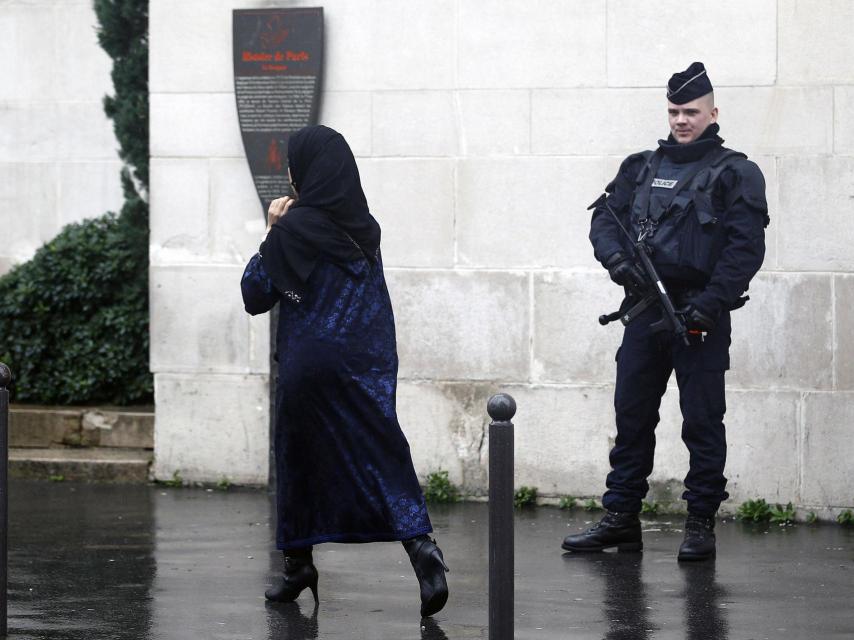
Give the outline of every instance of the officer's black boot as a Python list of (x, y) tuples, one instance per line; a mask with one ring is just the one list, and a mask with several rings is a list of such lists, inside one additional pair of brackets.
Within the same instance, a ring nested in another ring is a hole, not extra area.
[(601, 521), (582, 533), (568, 536), (564, 540), (562, 546), (564, 550), (576, 552), (588, 552), (601, 551), (607, 548), (616, 547), (620, 552), (641, 551), (643, 547), (640, 521), (637, 513), (608, 511)]
[(684, 539), (678, 553), (678, 561), (696, 561), (714, 558), (716, 554), (716, 540), (714, 532), (715, 520), (711, 517), (689, 514), (686, 520)]

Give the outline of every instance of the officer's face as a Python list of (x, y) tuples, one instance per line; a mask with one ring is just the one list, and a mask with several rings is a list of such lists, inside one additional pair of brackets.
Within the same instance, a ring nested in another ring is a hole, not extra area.
[(708, 94), (687, 103), (679, 105), (668, 102), (668, 115), (670, 128), (674, 138), (679, 143), (687, 143), (696, 140), (710, 124), (716, 122), (718, 111), (714, 104), (713, 94)]

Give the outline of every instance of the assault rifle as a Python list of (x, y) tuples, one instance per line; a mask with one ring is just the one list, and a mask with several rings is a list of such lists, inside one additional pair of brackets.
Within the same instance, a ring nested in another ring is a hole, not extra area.
[(599, 323), (604, 326), (613, 321), (619, 319), (623, 325), (627, 325), (651, 305), (658, 304), (662, 310), (662, 319), (649, 325), (654, 332), (667, 331), (674, 333), (686, 346), (690, 345), (687, 328), (683, 318), (676, 310), (665, 286), (658, 274), (650, 257), (652, 250), (645, 241), (645, 233), (641, 233), (637, 240), (633, 239), (607, 201), (604, 193), (596, 204), (603, 203), (609, 212), (628, 239), (640, 267), (644, 282), (642, 287), (629, 290), (626, 301), (634, 304), (625, 312), (620, 310), (599, 316)]

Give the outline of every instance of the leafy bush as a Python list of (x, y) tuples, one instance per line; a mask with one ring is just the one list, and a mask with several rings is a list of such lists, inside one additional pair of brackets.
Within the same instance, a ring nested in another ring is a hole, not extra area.
[(121, 215), (109, 213), (99, 218), (66, 226), (57, 237), (39, 249), (32, 260), (17, 267), (0, 279), (0, 358), (14, 371), (13, 396), (16, 401), (52, 404), (112, 403), (121, 405), (150, 402), (152, 394), (151, 376), (148, 370), (148, 298), (147, 279), (148, 249), (147, 230), (136, 227), (132, 221), (142, 204), (127, 203)]
[(785, 507), (777, 504), (769, 509), (769, 518), (771, 522), (782, 526), (795, 524), (796, 510), (790, 501)]
[(818, 519), (817, 515), (814, 511), (810, 511), (806, 517), (806, 523), (811, 525), (817, 523)]
[(587, 511), (597, 511), (602, 510), (601, 504), (600, 506), (595, 499), (591, 498), (586, 500), (584, 504), (584, 509)]
[(148, 368), (148, 205), (137, 190), (137, 184), (148, 189), (148, 78), (147, 0), (95, 0), (95, 9), (100, 25), (98, 40), (113, 60), (112, 76), (116, 95), (105, 99), (105, 112), (113, 120), (122, 158), (128, 163), (121, 173), (125, 202), (119, 215), (112, 213), (64, 227), (58, 236), (37, 251), (33, 259), (0, 278), (0, 358), (11, 367), (16, 377), (11, 390), (16, 401), (52, 404), (114, 403), (120, 405), (151, 402), (153, 384)]
[(560, 497), (559, 504), (559, 508), (565, 510), (571, 510), (576, 506), (577, 502), (576, 498), (572, 496), (565, 495)]
[(769, 506), (764, 499), (758, 499), (754, 500), (748, 500), (741, 504), (737, 511), (736, 517), (742, 520), (757, 522), (768, 521), (771, 517), (771, 511)]
[(514, 506), (518, 508), (535, 505), (538, 493), (537, 487), (522, 486), (516, 490), (514, 494)]
[(848, 509), (841, 512), (837, 517), (837, 522), (842, 525), (847, 526), (854, 525), (854, 512)]
[(428, 474), (424, 494), (425, 498), (428, 502), (439, 503), (452, 503), (459, 500), (459, 489), (450, 481), (447, 470), (439, 470)]
[(641, 513), (644, 514), (657, 515), (659, 512), (660, 504), (656, 502), (651, 502), (644, 500), (642, 503)]

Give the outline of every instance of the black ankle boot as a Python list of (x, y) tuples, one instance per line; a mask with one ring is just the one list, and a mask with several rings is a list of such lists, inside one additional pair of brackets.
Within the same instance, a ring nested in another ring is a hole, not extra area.
[(416, 538), (402, 542), (411, 562), (420, 585), (421, 605), (421, 617), (428, 617), (443, 609), (448, 597), (448, 587), (444, 573), (449, 570), (444, 561), (442, 553), (434, 541), (425, 534)]
[(693, 561), (710, 559), (716, 556), (716, 538), (714, 533), (715, 519), (711, 517), (689, 514), (686, 520), (684, 539), (678, 553), (677, 561)]
[(564, 550), (576, 552), (588, 552), (601, 551), (607, 548), (616, 547), (620, 552), (635, 551), (641, 551), (643, 547), (640, 522), (637, 513), (608, 511), (601, 521), (582, 533), (568, 536), (564, 540), (562, 546)]
[(284, 558), (284, 576), (281, 582), (264, 592), (266, 599), (278, 602), (293, 602), (306, 587), (311, 589), (316, 605), (319, 601), (317, 589), (318, 579), (318, 572), (313, 563), (311, 548), (283, 552)]

